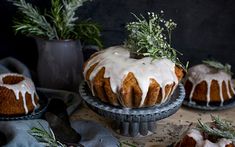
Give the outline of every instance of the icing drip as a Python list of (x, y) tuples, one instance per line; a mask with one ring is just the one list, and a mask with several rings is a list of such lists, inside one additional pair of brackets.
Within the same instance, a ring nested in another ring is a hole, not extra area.
[[(222, 91), (222, 83), (220, 80), (221, 83), (219, 83), (219, 89), (220, 93), (219, 91), (221, 103), (220, 106), (223, 106), (224, 99)], [(228, 90), (227, 89), (227, 91), (228, 91)]]
[[(24, 111), (25, 109), (25, 114), (28, 114), (28, 110), (26, 102), (26, 93), (30, 94), (31, 96), (32, 103), (34, 107), (35, 108), (36, 108), (36, 104), (34, 98), (35, 93), (36, 95), (34, 83), (30, 79), (19, 74), (12, 73), (8, 74), (10, 73), (6, 74), (1, 74), (0, 77), (0, 86), (5, 87), (13, 91), (15, 95), (17, 101), (18, 100), (20, 99), (19, 94), (21, 93), (23, 100), (22, 98), (23, 103)], [(3, 79), (4, 77), (8, 77), (6, 76), (12, 76), (21, 77), (25, 78), (23, 80), (16, 84), (4, 84)]]
[(193, 138), (196, 142), (196, 147), (224, 147), (228, 144), (231, 144), (232, 142), (233, 141), (223, 138), (219, 139), (217, 143), (214, 143), (206, 139), (207, 140), (204, 140), (202, 135), (201, 132), (195, 129), (191, 129), (191, 131), (190, 129), (187, 135), (188, 135), (188, 136)]
[(233, 80), (230, 80), (230, 86), (233, 94), (235, 94), (235, 91), (233, 83), (234, 84), (232, 81)]
[(207, 106), (209, 106), (210, 98), (210, 84), (209, 86), (207, 82), (207, 95), (206, 93), (207, 99)]
[[(232, 88), (231, 81), (231, 75), (230, 75), (225, 72), (221, 70), (217, 70), (204, 64), (200, 64), (190, 68), (188, 72), (188, 80), (193, 84), (192, 89), (190, 93), (189, 98), (190, 102), (192, 102), (192, 99), (194, 91), (196, 86), (202, 82), (205, 81), (207, 85), (207, 92), (206, 96), (207, 102), (207, 106), (209, 106), (210, 98), (210, 87), (212, 80), (216, 80), (218, 82), (219, 86), (219, 93), (221, 101), (221, 106), (223, 105), (224, 99), (222, 91), (222, 85), (223, 81), (225, 82), (227, 93), (230, 99), (231, 97), (228, 87), (229, 82), (230, 80), (230, 85)], [(232, 90), (234, 91), (233, 87)]]
[[(114, 46), (102, 51), (90, 60), (88, 62), (84, 70), (84, 77), (92, 65), (97, 64), (94, 69), (90, 75), (89, 80), (92, 81), (98, 72), (105, 66), (105, 71), (104, 78), (110, 78), (110, 82), (111, 88), (114, 93), (118, 94), (121, 88), (122, 83), (126, 76), (131, 72), (134, 74), (139, 86), (142, 91), (142, 97), (140, 106), (142, 106), (145, 100), (147, 94), (151, 79), (156, 80), (162, 89), (162, 102), (164, 102), (170, 94), (165, 95), (165, 86), (168, 84), (173, 84), (178, 85), (178, 80), (175, 74), (175, 64), (171, 61), (167, 59), (153, 60), (149, 56), (141, 59), (137, 59), (129, 58), (130, 54), (128, 50), (120, 46)], [(94, 96), (94, 91), (93, 86), (91, 81), (90, 89), (91, 89)]]
[[(226, 83), (225, 86), (226, 84), (227, 93), (229, 98), (231, 98), (232, 97), (229, 91), (229, 87), (228, 84), (229, 86), (229, 81), (224, 82)], [(233, 88), (232, 87), (232, 89), (233, 89)]]
[(189, 96), (190, 101), (192, 104), (192, 99), (193, 93), (195, 89), (196, 85), (193, 84), (193, 86)]

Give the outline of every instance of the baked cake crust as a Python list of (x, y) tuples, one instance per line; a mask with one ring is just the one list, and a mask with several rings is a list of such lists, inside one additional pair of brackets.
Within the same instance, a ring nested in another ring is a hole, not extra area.
[(190, 130), (189, 130), (185, 136), (174, 146), (177, 147), (210, 147), (208, 146), (213, 147), (235, 147), (231, 140), (230, 140), (223, 138), (222, 138), (215, 142), (211, 142), (210, 140), (204, 138), (202, 133), (196, 129), (192, 129)]
[(84, 65), (84, 74), (85, 80), (89, 86), (91, 90), (93, 95), (98, 97), (101, 101), (109, 103), (116, 106), (121, 106), (131, 108), (145, 107), (152, 106), (156, 104), (160, 104), (166, 101), (173, 92), (176, 87), (178, 83), (182, 78), (184, 74), (183, 69), (177, 66), (171, 61), (167, 59), (153, 60), (151, 58), (147, 57), (141, 59), (137, 59), (129, 58), (130, 54), (128, 50), (120, 46), (115, 46), (99, 52), (93, 55)]
[(27, 114), (33, 112), (37, 106), (39, 98), (38, 97), (36, 93), (34, 85), (32, 81), (28, 78), (22, 75), (18, 74), (14, 74), (10, 73), (11, 74), (4, 74), (0, 75), (0, 115), (3, 116), (19, 116)]
[(210, 103), (218, 103), (222, 106), (225, 101), (229, 101), (234, 95), (234, 91), (231, 80), (231, 75), (221, 70), (218, 70), (208, 66), (204, 64), (200, 64), (193, 67), (189, 69), (186, 81), (185, 83), (186, 97), (191, 102), (195, 101), (196, 102), (205, 102), (208, 107)]

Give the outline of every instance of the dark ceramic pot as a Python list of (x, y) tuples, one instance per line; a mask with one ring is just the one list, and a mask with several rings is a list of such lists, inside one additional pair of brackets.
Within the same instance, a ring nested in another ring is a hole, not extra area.
[(82, 71), (83, 59), (82, 48), (79, 40), (46, 40), (38, 38), (36, 38), (36, 41), (38, 49), (38, 67), (37, 65), (38, 80), (41, 87), (56, 89), (60, 89), (73, 91), (77, 91), (82, 78)]

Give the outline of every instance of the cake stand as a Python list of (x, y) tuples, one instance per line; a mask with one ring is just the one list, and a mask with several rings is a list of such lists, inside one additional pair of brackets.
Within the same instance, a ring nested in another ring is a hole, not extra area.
[(113, 106), (100, 101), (98, 98), (92, 96), (92, 95), (89, 88), (85, 83), (84, 81), (80, 84), (79, 91), (81, 96), (91, 109), (95, 112), (104, 117), (112, 119), (115, 123), (118, 129), (115, 131), (118, 131), (121, 135), (125, 136), (129, 136), (133, 137), (139, 135), (145, 136), (154, 131), (155, 131), (156, 127), (156, 122), (173, 114), (179, 109), (184, 99), (185, 95), (185, 91), (183, 86), (181, 83), (175, 90), (175, 91), (169, 100), (162, 104), (157, 106), (142, 108), (138, 108), (134, 109), (118, 107)]

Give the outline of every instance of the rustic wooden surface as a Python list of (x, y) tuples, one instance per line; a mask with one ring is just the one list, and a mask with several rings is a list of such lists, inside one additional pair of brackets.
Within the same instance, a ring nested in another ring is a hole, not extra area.
[(146, 147), (161, 147), (170, 145), (178, 140), (187, 129), (189, 128), (190, 124), (194, 124), (200, 119), (204, 122), (210, 122), (210, 115), (220, 116), (222, 119), (226, 119), (232, 121), (233, 121), (233, 125), (235, 125), (235, 108), (230, 109), (221, 111), (201, 111), (184, 107), (182, 107), (173, 115), (169, 117), (159, 121), (156, 124), (157, 128), (156, 131), (149, 135), (144, 137), (143, 136), (133, 137), (135, 138), (130, 137), (126, 137), (119, 135), (112, 128), (113, 121), (111, 120), (98, 115), (87, 107), (86, 104), (83, 104), (72, 114), (71, 119), (74, 120), (91, 120), (99, 123), (104, 125), (104, 126), (112, 131), (115, 137), (117, 137), (124, 147), (127, 146), (125, 143), (129, 143), (135, 146)]

